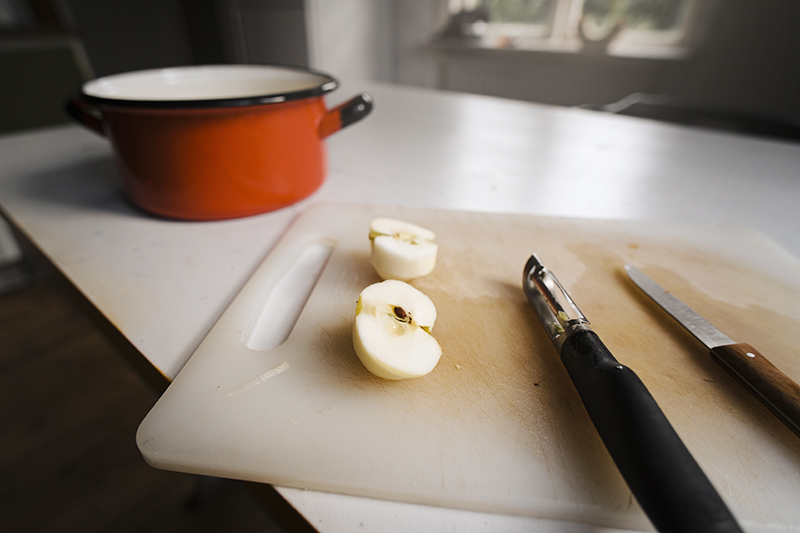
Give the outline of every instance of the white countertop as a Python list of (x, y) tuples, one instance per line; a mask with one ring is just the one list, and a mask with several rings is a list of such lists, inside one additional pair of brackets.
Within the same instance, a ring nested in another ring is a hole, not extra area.
[[(345, 84), (328, 99), (330, 106), (364, 90), (376, 100), (373, 114), (328, 139), (330, 173), (325, 184), (312, 197), (290, 208), (259, 216), (220, 222), (178, 222), (154, 218), (133, 208), (124, 198), (108, 141), (75, 125), (0, 137), (0, 209), (158, 370), (173, 379), (239, 290), (299, 212), (312, 202), (342, 202), (603, 219), (651, 220), (744, 226), (756, 229), (796, 255), (800, 255), (800, 144), (701, 130), (578, 109), (559, 108), (500, 99), (364, 82)], [(446, 510), (281, 488), (280, 493), (316, 527), (323, 531), (407, 531), (410, 523), (422, 530), (491, 531), (529, 530), (535, 523), (539, 531), (601, 531), (585, 526)]]

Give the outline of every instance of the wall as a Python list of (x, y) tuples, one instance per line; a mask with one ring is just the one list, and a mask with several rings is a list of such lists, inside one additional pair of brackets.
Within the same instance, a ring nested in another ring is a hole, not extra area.
[(440, 65), (435, 56), (426, 45), (433, 37), (435, 33), (447, 20), (447, 2), (440, 0), (429, 1), (423, 0), (398, 0), (397, 15), (395, 20), (397, 36), (395, 49), (396, 81), (400, 83), (430, 87), (447, 87), (440, 80)]
[(769, 114), (800, 115), (800, 70), (797, 63), (800, 52), (800, 32), (797, 25), (800, 20), (800, 3), (792, 0), (771, 0), (767, 2), (755, 0), (726, 0), (722, 8), (718, 9), (708, 31), (708, 37), (692, 60), (671, 70), (657, 87), (663, 92), (717, 105)]
[(192, 52), (180, 0), (64, 0), (67, 9), (86, 50), (95, 76), (101, 76), (124, 71), (192, 63)]
[(397, 26), (394, 22), (396, 10), (395, 0), (306, 0), (306, 19), (310, 54), (310, 64), (313, 68), (327, 72), (340, 79), (370, 79), (382, 81), (394, 81), (396, 77), (395, 48)]
[[(308, 67), (309, 63), (308, 36), (306, 30), (306, 12), (304, 0), (221, 0), (219, 4), (219, 15), (229, 49), (229, 62), (256, 64), (273, 64)], [(195, 0), (186, 0), (188, 5)]]
[(132, 70), (194, 64), (229, 63), (270, 63), (286, 65), (307, 66), (309, 62), (306, 29), (304, 0), (60, 0), (85, 47), (96, 76)]

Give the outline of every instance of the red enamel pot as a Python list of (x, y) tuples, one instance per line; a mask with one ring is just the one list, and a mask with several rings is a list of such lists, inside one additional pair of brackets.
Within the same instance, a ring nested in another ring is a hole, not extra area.
[(79, 94), (68, 103), (67, 111), (74, 119), (110, 140), (128, 195), (135, 204), (146, 210), (166, 217), (193, 220), (208, 220), (241, 217), (272, 211), (306, 198), (321, 186), (326, 176), (325, 138), (366, 116), (372, 109), (372, 97), (363, 93), (332, 109), (326, 107), (323, 96), (337, 88), (339, 82), (329, 75), (304, 69), (261, 65), (219, 65), (182, 67), (132, 72), (95, 79), (84, 84)]

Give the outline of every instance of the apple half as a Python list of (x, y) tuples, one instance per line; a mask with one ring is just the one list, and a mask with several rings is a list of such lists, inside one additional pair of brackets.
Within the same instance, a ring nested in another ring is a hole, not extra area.
[(430, 230), (408, 222), (389, 218), (376, 218), (370, 222), (370, 238), (372, 248), (371, 261), (378, 275), (383, 279), (394, 279), (406, 281), (426, 275), (432, 272), (436, 263), (438, 246), (435, 242), (435, 234)]
[(432, 371), (442, 355), (441, 347), (431, 333), (436, 317), (436, 308), (428, 296), (407, 283), (399, 280), (388, 280), (367, 286), (361, 293), (357, 302), (352, 336), (356, 354), (369, 371), (382, 378), (393, 380), (421, 377)]

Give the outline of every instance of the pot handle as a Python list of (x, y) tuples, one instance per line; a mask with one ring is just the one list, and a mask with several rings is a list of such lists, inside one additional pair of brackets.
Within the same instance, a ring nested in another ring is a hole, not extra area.
[(78, 95), (69, 100), (65, 107), (67, 113), (74, 119), (86, 127), (105, 137), (104, 126), (105, 122), (99, 107), (93, 105)]
[(370, 113), (373, 107), (373, 101), (371, 96), (366, 93), (362, 93), (327, 112), (320, 123), (319, 128), (320, 137), (324, 138), (338, 131), (343, 128), (360, 120)]

